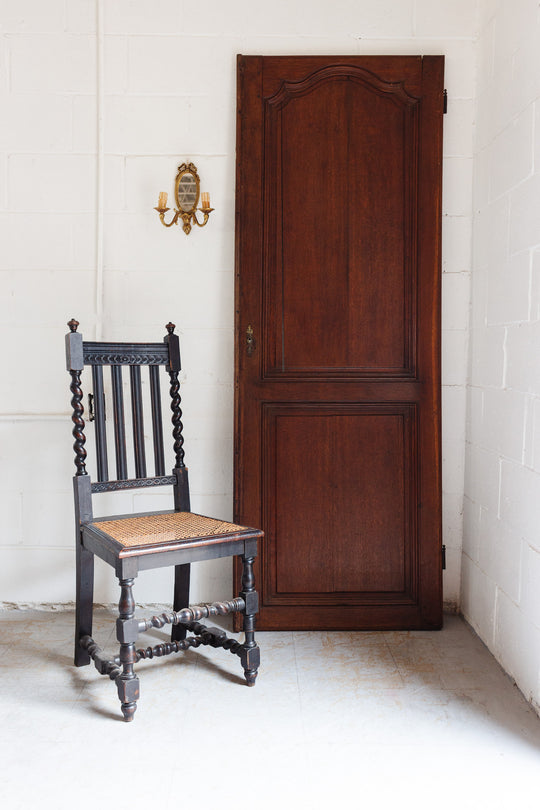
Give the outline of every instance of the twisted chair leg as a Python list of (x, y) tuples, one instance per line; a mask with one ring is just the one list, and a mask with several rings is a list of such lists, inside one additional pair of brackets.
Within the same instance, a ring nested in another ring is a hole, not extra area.
[(117, 638), (120, 643), (120, 650), (119, 657), (122, 668), (121, 674), (117, 676), (116, 681), (122, 712), (126, 722), (132, 721), (137, 706), (136, 702), (139, 697), (139, 680), (134, 672), (134, 665), (137, 660), (135, 645), (138, 635), (138, 621), (134, 619), (135, 603), (132, 590), (134, 579), (119, 579), (121, 591), (119, 606), (119, 618), (117, 622)]
[(258, 595), (255, 589), (255, 583), (253, 569), (254, 556), (242, 556), (243, 569), (242, 578), (242, 589), (240, 596), (245, 600), (245, 608), (243, 618), (243, 628), (245, 635), (245, 640), (242, 646), (240, 656), (246, 680), (248, 686), (254, 686), (258, 672), (258, 668), (260, 664), (260, 650), (255, 640), (255, 616), (258, 611)]

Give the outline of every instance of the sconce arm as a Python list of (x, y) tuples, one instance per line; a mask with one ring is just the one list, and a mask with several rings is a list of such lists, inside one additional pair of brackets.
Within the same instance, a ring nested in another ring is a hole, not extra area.
[[(205, 209), (200, 208), (195, 210), (192, 215), (193, 220), (198, 227), (204, 227), (207, 223), (209, 218), (209, 214), (214, 210), (213, 208)], [(197, 210), (202, 212), (204, 218), (202, 222), (199, 222), (196, 215)]]
[(158, 211), (161, 223), (166, 227), (170, 227), (176, 223), (180, 214), (179, 210), (173, 209), (175, 210), (175, 214), (172, 219), (170, 223), (165, 222), (165, 213), (170, 210), (169, 208), (161, 209), (156, 207), (155, 210)]

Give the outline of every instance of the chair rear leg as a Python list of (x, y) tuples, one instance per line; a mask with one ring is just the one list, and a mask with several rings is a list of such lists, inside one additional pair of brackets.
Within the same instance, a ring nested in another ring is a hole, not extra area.
[[(177, 612), (184, 608), (189, 606), (190, 576), (190, 564), (175, 565), (175, 578), (174, 587), (173, 610)], [(183, 624), (172, 625), (171, 634), (171, 641), (180, 641), (186, 639), (187, 629)]]
[(242, 578), (242, 590), (240, 594), (245, 603), (245, 610), (243, 616), (243, 628), (245, 635), (245, 640), (241, 652), (241, 661), (248, 686), (254, 686), (260, 663), (260, 650), (255, 640), (254, 634), (255, 628), (255, 616), (258, 611), (258, 595), (255, 589), (255, 582), (253, 568), (254, 556), (242, 556), (243, 569)]
[(89, 664), (91, 659), (87, 650), (80, 647), (80, 639), (85, 636), (92, 636), (93, 595), (94, 587), (94, 557), (93, 553), (84, 548), (78, 541), (76, 551), (76, 596), (75, 629), (74, 664), (78, 667)]

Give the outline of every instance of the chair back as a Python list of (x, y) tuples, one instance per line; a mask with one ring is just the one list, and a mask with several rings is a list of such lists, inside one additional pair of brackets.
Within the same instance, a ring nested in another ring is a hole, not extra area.
[[(187, 470), (184, 464), (183, 431), (179, 380), (178, 376), (181, 366), (178, 336), (174, 334), (175, 325), (170, 323), (166, 326), (167, 334), (161, 343), (120, 343), (84, 341), (82, 334), (77, 332), (78, 322), (73, 319), (68, 323), (70, 331), (66, 336), (66, 356), (67, 368), (71, 375), (72, 413), (76, 477), (89, 476), (86, 467), (86, 443), (81, 373), (86, 365), (92, 368), (93, 395), (91, 394), (90, 420), (95, 422), (97, 473), (96, 481), (91, 482), (91, 493), (100, 493), (142, 487), (173, 485), (175, 489), (175, 509), (189, 510), (189, 493), (187, 485)], [(164, 366), (169, 375), (175, 460), (175, 465), (171, 475), (166, 475), (160, 383), (160, 366)], [(149, 470), (146, 451), (142, 383), (143, 366), (148, 368), (150, 396), (151, 430), (145, 433), (152, 439), (153, 457), (153, 476)], [(110, 465), (108, 455), (107, 430), (107, 416), (105, 406), (104, 368), (108, 366), (110, 370), (115, 461)], [(131, 432), (126, 429), (123, 377), (127, 374), (126, 365), (129, 369), (131, 416)], [(128, 456), (129, 432), (132, 439), (132, 453)], [(130, 475), (128, 460), (132, 457), (134, 469)]]

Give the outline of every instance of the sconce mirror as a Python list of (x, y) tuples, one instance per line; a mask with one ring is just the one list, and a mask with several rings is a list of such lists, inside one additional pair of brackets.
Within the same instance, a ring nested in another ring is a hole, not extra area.
[(175, 193), (177, 208), (182, 212), (190, 214), (196, 209), (199, 198), (200, 188), (200, 182), (199, 177), (193, 164), (182, 164), (179, 169), (175, 184)]
[[(158, 205), (155, 209), (158, 213), (162, 224), (166, 227), (170, 227), (180, 221), (182, 222), (183, 231), (189, 235), (193, 224), (203, 228), (207, 223), (210, 213), (214, 210), (210, 205), (210, 196), (208, 192), (200, 193), (200, 181), (196, 166), (192, 163), (183, 163), (178, 169), (178, 173), (175, 180), (175, 199), (176, 203), (175, 214), (170, 222), (165, 222), (165, 213), (170, 210), (167, 206), (168, 194), (160, 191)], [(197, 218), (197, 211), (201, 211), (203, 218), (201, 223)], [(196, 208), (201, 197), (201, 208)]]

